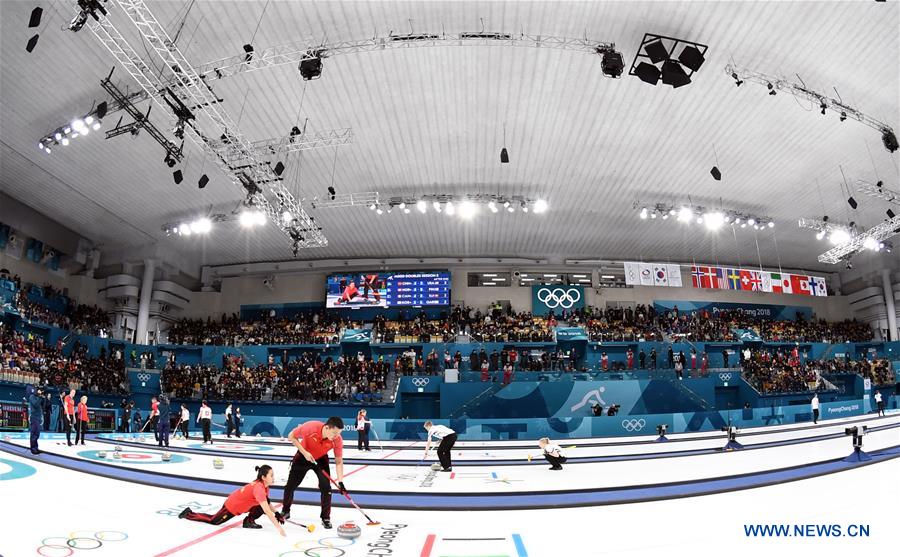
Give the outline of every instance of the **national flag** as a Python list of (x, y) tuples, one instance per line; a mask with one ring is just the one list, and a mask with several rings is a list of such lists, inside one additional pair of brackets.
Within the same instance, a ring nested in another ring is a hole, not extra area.
[(701, 280), (701, 285), (705, 284), (704, 288), (709, 288), (711, 289), (716, 288), (715, 283), (716, 276), (715, 271), (716, 267), (701, 267), (701, 269), (705, 270), (705, 276)]
[(775, 290), (774, 279), (773, 280), (773, 291), (778, 292), (786, 294), (792, 294), (793, 292), (791, 274), (787, 273), (781, 273), (779, 277), (780, 279), (780, 290)]
[(740, 271), (741, 290), (748, 291), (754, 290), (751, 285), (752, 281), (752, 271), (742, 269)]
[(761, 271), (761, 277), (762, 281), (761, 286), (761, 291), (766, 292), (772, 292), (772, 286), (771, 273), (765, 271)]
[(691, 272), (692, 284), (693, 288), (702, 288), (702, 283), (701, 279), (703, 278), (704, 274), (701, 267), (695, 266), (691, 266)]
[(636, 286), (640, 284), (640, 267), (639, 263), (633, 262), (625, 262), (624, 264), (626, 285)]
[(740, 273), (739, 269), (728, 268), (730, 269), (726, 269), (726, 279), (727, 289), (738, 290), (742, 290), (741, 284), (741, 280)]
[(653, 273), (655, 286), (668, 286), (668, 266), (665, 264), (658, 264), (654, 266)]
[(668, 264), (668, 278), (670, 287), (682, 287), (681, 269), (680, 265), (674, 264)]
[(783, 293), (782, 278), (782, 273), (769, 273), (772, 291), (774, 293)]
[(718, 268), (714, 268), (715, 275), (714, 284), (713, 288), (720, 289), (727, 289), (726, 276), (726, 269), (716, 267)]
[(812, 292), (810, 286), (810, 281), (808, 275), (791, 275), (791, 287), (794, 294), (812, 295)]
[(646, 263), (640, 263), (640, 282), (642, 286), (653, 286), (654, 282), (653, 277), (653, 268), (652, 264)]
[(824, 277), (811, 277), (812, 280), (811, 285), (813, 289), (813, 294), (817, 296), (827, 296), (827, 286)]

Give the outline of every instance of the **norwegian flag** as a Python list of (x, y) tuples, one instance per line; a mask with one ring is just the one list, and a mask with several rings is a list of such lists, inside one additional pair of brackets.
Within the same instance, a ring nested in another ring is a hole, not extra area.
[(705, 274), (703, 267), (695, 266), (691, 266), (691, 274), (692, 284), (693, 288), (704, 288), (702, 285), (702, 279)]

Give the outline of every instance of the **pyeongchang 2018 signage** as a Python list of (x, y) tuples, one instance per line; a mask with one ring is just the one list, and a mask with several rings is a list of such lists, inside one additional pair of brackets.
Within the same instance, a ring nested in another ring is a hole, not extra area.
[(585, 306), (585, 297), (583, 287), (579, 286), (549, 285), (536, 285), (532, 287), (532, 313), (535, 315), (546, 315), (552, 312), (556, 315), (561, 315), (563, 311), (571, 311), (577, 309), (583, 309)]
[(740, 310), (754, 317), (775, 320), (795, 320), (798, 314), (809, 320), (812, 316), (812, 309), (808, 306), (793, 306), (762, 304), (696, 301), (676, 300), (654, 300), (654, 306), (657, 312), (664, 313), (671, 310), (677, 305), (680, 313), (689, 314), (693, 311), (707, 310), (710, 314), (714, 315), (722, 311)]

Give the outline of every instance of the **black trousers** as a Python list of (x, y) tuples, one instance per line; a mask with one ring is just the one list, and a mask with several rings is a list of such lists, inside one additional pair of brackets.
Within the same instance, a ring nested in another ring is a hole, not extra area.
[(882, 416), (886, 415), (885, 414), (885, 405), (884, 401), (881, 401), (877, 403), (878, 414)]
[(457, 439), (457, 433), (452, 433), (443, 438), (437, 449), (437, 454), (442, 467), (442, 468), (447, 469), (452, 467), (451, 456), (451, 451)]
[[(186, 514), (184, 518), (188, 520), (202, 522), (214, 525), (219, 525), (229, 520), (235, 516), (223, 505), (218, 512), (213, 515), (202, 513), (198, 513), (191, 511)], [(264, 514), (261, 506), (257, 505), (248, 510), (248, 519), (252, 521), (255, 520)]]
[(320, 517), (324, 520), (330, 519), (332, 493), (330, 481), (322, 472), (323, 470), (330, 475), (329, 458), (327, 454), (316, 460), (316, 466), (305, 459), (298, 451), (293, 458), (288, 478), (284, 490), (282, 513), (288, 513), (292, 505), (295, 490), (303, 480), (308, 471), (314, 470), (318, 480), (321, 510)]
[[(66, 435), (67, 443), (68, 445), (72, 445), (71, 438), (71, 434), (74, 427), (73, 419), (74, 418), (68, 415), (64, 415), (64, 427)], [(76, 436), (76, 443), (77, 441), (77, 434)]]
[(153, 432), (154, 437), (157, 442), (159, 442), (158, 424), (159, 422), (158, 416), (154, 416), (149, 419), (147, 424), (145, 424), (145, 427)]
[(231, 434), (234, 429), (234, 425), (233, 420), (231, 416), (228, 416), (226, 420), (226, 434), (229, 439), (231, 436)]
[(364, 447), (368, 452), (369, 448), (369, 435), (368, 430), (358, 430), (358, 450), (363, 450)]
[(203, 442), (212, 441), (211, 432), (210, 433), (211, 420), (206, 418), (200, 420), (201, 425), (203, 434)]
[(555, 467), (561, 467), (561, 464), (567, 462), (567, 457), (563, 456), (555, 457), (548, 453), (544, 453), (544, 457), (549, 463)]
[(188, 439), (188, 423), (183, 420), (182, 420), (180, 425), (180, 429), (185, 439)]
[(819, 417), (819, 409), (813, 409), (813, 413), (814, 423), (817, 423), (817, 421)]
[(78, 444), (79, 442), (84, 445), (85, 435), (88, 428), (88, 422), (79, 419), (76, 423), (76, 439), (75, 443)]

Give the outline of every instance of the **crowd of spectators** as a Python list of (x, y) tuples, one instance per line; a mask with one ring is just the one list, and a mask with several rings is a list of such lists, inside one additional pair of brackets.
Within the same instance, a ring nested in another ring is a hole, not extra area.
[(336, 314), (327, 314), (323, 312), (302, 313), (290, 318), (275, 317), (274, 310), (268, 317), (250, 321), (242, 321), (236, 313), (229, 317), (223, 314), (220, 320), (206, 319), (182, 320), (173, 324), (168, 333), (169, 344), (192, 345), (218, 345), (222, 346), (269, 345), (335, 344), (340, 342), (340, 333), (343, 328), (352, 324)]
[(823, 373), (853, 373), (871, 380), (873, 385), (893, 384), (895, 380), (895, 374), (890, 360), (883, 358), (870, 358), (862, 357), (856, 360), (845, 358), (838, 358), (810, 361), (809, 365), (814, 367)]
[(298, 357), (293, 357), (276, 364), (271, 356), (268, 363), (250, 366), (239, 356), (225, 356), (222, 367), (211, 366), (170, 364), (161, 374), (162, 390), (178, 397), (205, 398), (211, 400), (237, 400), (248, 401), (271, 400), (322, 401), (348, 401), (371, 400), (385, 389), (390, 365), (382, 360), (376, 361), (362, 357), (322, 358), (321, 354), (305, 353)]
[(659, 326), (658, 316), (653, 306), (646, 306), (641, 304), (633, 308), (610, 307), (603, 309), (590, 306), (584, 309), (574, 311), (569, 313), (563, 311), (562, 318), (571, 324), (585, 327), (590, 340), (598, 342), (647, 341), (663, 341), (663, 333)]
[[(61, 313), (50, 308), (43, 304), (31, 300), (27, 297), (31, 285), (26, 285), (25, 289), (19, 289), (16, 294), (15, 306), (19, 314), (28, 321), (36, 321), (59, 328), (72, 331), (81, 334), (106, 337), (110, 328), (110, 318), (108, 313), (95, 305), (90, 305), (69, 303), (65, 312)], [(44, 285), (43, 290), (45, 298), (53, 298), (63, 294), (53, 289), (51, 285)]]
[(0, 377), (10, 381), (30, 383), (59, 388), (74, 388), (92, 393), (123, 394), (128, 392), (128, 384), (125, 372), (125, 364), (120, 351), (108, 356), (103, 350), (98, 358), (89, 357), (87, 347), (76, 340), (68, 357), (63, 353), (64, 345), (62, 341), (52, 346), (46, 344), (42, 336), (15, 331), (5, 324), (0, 324)]
[(409, 318), (402, 316), (394, 321), (376, 317), (373, 323), (374, 342), (391, 343), (424, 342), (445, 343), (454, 342), (456, 335), (468, 335), (474, 342), (554, 342), (554, 329), (558, 323), (554, 317), (544, 318), (533, 315), (529, 312), (504, 311), (499, 304), (495, 304), (485, 312), (468, 307), (455, 306), (449, 314), (443, 313), (436, 319), (430, 319), (424, 311)]

